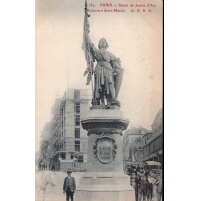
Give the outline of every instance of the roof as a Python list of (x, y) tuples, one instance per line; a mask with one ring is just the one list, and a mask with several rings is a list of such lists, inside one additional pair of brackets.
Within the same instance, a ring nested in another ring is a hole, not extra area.
[(162, 111), (162, 108), (161, 108), (156, 115), (156, 116), (153, 122), (152, 126), (155, 124), (158, 119), (158, 118), (162, 117), (163, 114), (162, 113), (163, 109)]
[(124, 134), (124, 138), (126, 138), (130, 135), (139, 135), (141, 137), (147, 133), (150, 133), (151, 131), (140, 126), (138, 128), (136, 127), (131, 127), (131, 128), (126, 130)]

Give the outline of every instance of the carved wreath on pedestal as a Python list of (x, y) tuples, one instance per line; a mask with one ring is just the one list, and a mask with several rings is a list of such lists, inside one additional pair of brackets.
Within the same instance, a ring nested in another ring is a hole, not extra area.
[(117, 149), (117, 145), (115, 144), (115, 140), (111, 137), (110, 137), (108, 133), (102, 133), (101, 137), (99, 138), (95, 141), (95, 145), (93, 147), (94, 152), (95, 156), (95, 159), (98, 160), (103, 163), (108, 163), (112, 161), (113, 160), (115, 160), (115, 156), (117, 152), (116, 149)]

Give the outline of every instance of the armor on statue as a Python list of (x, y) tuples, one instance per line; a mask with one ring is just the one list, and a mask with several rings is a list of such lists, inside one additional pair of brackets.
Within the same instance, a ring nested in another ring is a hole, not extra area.
[(97, 64), (95, 68), (94, 75), (95, 82), (94, 83), (94, 96), (96, 100), (96, 104), (99, 105), (104, 105), (105, 103), (105, 97), (107, 101), (107, 106), (113, 105), (114, 104), (120, 106), (120, 102), (117, 98), (122, 81), (123, 75), (123, 68), (121, 68), (121, 64), (120, 59), (115, 57), (111, 52), (107, 51), (108, 45), (107, 41), (104, 38), (100, 39), (98, 46), (99, 48), (98, 50), (92, 43), (90, 46), (91, 51), (94, 56), (94, 57), (97, 62)]

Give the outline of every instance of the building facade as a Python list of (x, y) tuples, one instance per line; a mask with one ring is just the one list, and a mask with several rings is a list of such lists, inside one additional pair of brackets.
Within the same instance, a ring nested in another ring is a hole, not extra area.
[(162, 109), (160, 109), (155, 118), (152, 125), (152, 134), (148, 135), (147, 134), (143, 136), (144, 141), (143, 152), (143, 162), (149, 161), (153, 161), (160, 162), (162, 166), (163, 145), (163, 124), (162, 113)]
[(51, 128), (48, 140), (49, 140), (49, 144), (47, 154), (48, 161), (48, 165), (52, 170), (52, 166), (56, 170), (65, 170), (69, 168), (73, 168), (75, 170), (80, 170), (86, 169), (87, 157), (88, 142), (87, 135), (87, 131), (83, 130), (80, 121), (81, 116), (89, 109), (91, 102), (91, 97), (89, 94), (88, 90), (84, 89), (68, 89), (64, 94), (62, 98), (55, 99), (55, 103), (52, 109), (52, 118), (50, 124), (51, 124), (50, 128)]
[(142, 138), (146, 133), (150, 133), (151, 131), (139, 126), (138, 128), (136, 127), (132, 127), (125, 132), (123, 139), (123, 161), (124, 171), (126, 172), (128, 168), (132, 165), (138, 165), (138, 163), (140, 167), (142, 166), (143, 150), (143, 144), (144, 146), (143, 138)]

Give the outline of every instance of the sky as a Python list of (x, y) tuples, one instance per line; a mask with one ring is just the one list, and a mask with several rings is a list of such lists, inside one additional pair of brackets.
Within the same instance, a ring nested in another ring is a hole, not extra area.
[[(130, 125), (136, 126), (140, 125), (146, 129), (150, 129), (156, 114), (162, 107), (162, 63), (163, 65), (162, 56), (162, 30), (162, 6), (163, 2), (160, 0), (105, 0), (88, 0), (88, 6), (89, 9), (115, 9), (115, 7), (100, 7), (100, 3), (111, 3), (114, 5), (125, 4), (130, 6), (130, 4), (146, 5), (150, 3), (157, 7), (151, 7), (152, 12), (131, 12), (131, 8), (136, 11), (137, 8), (124, 7), (119, 9), (125, 9), (125, 12), (90, 12), (89, 23), (90, 21), (90, 38), (97, 48), (100, 39), (105, 37), (109, 46), (108, 50), (121, 60), (122, 66), (125, 70), (122, 84), (118, 98), (121, 103), (121, 109), (125, 117), (130, 118)], [(68, 88), (74, 88), (89, 89), (91, 95), (91, 85), (86, 86), (86, 77), (82, 77), (86, 67), (86, 63), (84, 53), (81, 48), (83, 39), (84, 0), (36, 0), (35, 9), (35, 81), (36, 81), (35, 92), (36, 97), (35, 102), (36, 113), (35, 138), (35, 151), (39, 151), (40, 134), (46, 122), (50, 121), (51, 115), (51, 111), (55, 98), (63, 95), (64, 91)], [(92, 2), (96, 7), (89, 7)], [(149, 7), (144, 7), (147, 11)], [(143, 6), (138, 8), (142, 10)]]

